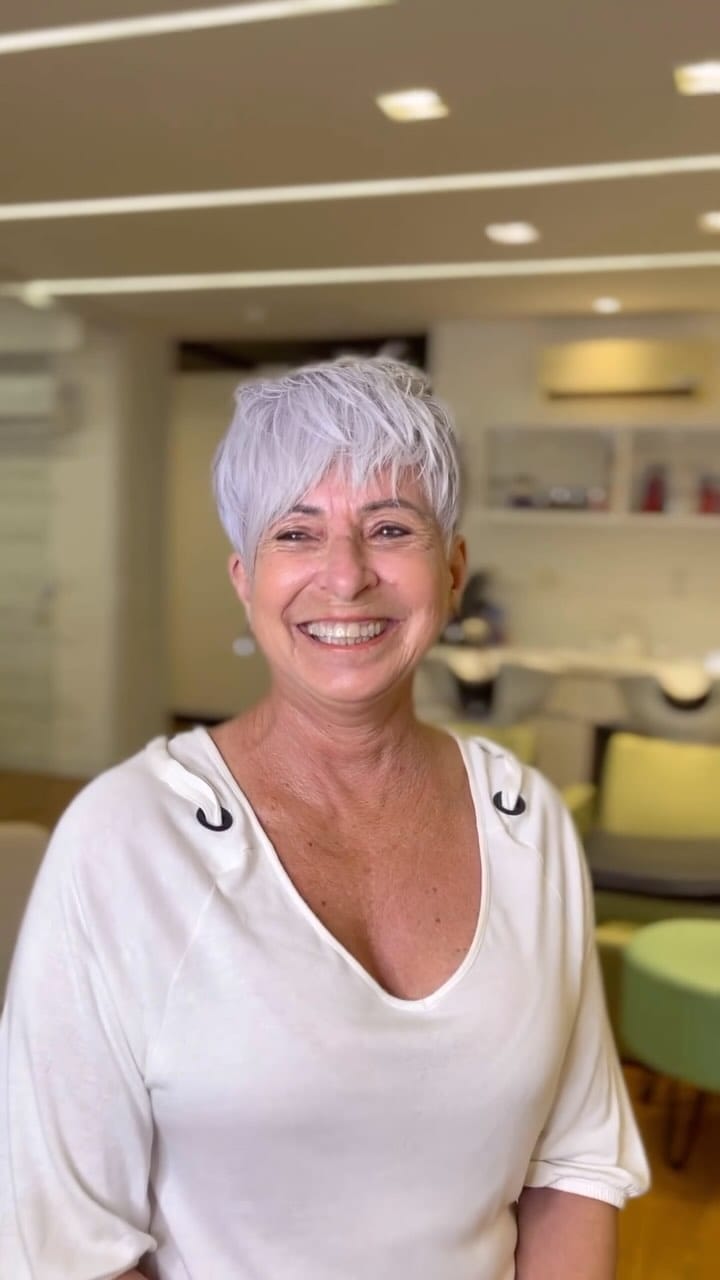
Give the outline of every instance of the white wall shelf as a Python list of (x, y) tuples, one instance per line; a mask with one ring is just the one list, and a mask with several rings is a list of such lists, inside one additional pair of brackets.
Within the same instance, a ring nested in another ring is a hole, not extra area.
[[(717, 529), (720, 511), (700, 511), (701, 484), (712, 485), (715, 503), (720, 504), (720, 425), (624, 426), (583, 425), (538, 423), (488, 428), (486, 435), (486, 478), (484, 511), (490, 520), (532, 523), (560, 520), (602, 523), (641, 522), (691, 528), (706, 526)], [(643, 498), (648, 478), (655, 471), (663, 476), (665, 510), (654, 512), (643, 511)]]

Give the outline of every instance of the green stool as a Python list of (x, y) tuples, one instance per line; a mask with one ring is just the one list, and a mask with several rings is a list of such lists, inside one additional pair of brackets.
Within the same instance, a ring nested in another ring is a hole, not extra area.
[(720, 920), (676, 919), (654, 923), (638, 931), (625, 950), (621, 1008), (621, 1032), (624, 1044), (639, 1061), (676, 1081), (684, 1081), (698, 1090), (686, 1139), (679, 1153), (675, 1147), (676, 1119), (676, 1094), (674, 1090), (666, 1137), (666, 1151), (670, 1164), (679, 1168), (685, 1163), (700, 1123), (705, 1093), (720, 1091)]

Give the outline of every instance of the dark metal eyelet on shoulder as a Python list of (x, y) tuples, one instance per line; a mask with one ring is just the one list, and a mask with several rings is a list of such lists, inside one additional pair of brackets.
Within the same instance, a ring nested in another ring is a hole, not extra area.
[(221, 823), (217, 825), (212, 824), (208, 821), (202, 808), (198, 808), (196, 812), (196, 817), (201, 826), (210, 831), (219, 832), (228, 830), (233, 824), (233, 819), (230, 813), (225, 808), (221, 807)]
[(510, 808), (505, 807), (502, 800), (502, 793), (499, 791), (493, 795), (493, 804), (499, 811), (508, 816), (519, 816), (525, 812), (527, 807), (525, 801), (522, 796), (518, 796), (516, 801), (514, 807)]

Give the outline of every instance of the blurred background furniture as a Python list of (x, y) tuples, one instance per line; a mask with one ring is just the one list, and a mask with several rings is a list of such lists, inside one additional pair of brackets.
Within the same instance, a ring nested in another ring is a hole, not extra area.
[(495, 711), (495, 698), (490, 716), (469, 715), (462, 699), (458, 680), (444, 663), (428, 656), (421, 663), (415, 675), (414, 690), (415, 711), (420, 719), (433, 724), (461, 737), (487, 737), (510, 750), (524, 763), (531, 764), (537, 760), (537, 727), (524, 717), (540, 704), (547, 688), (545, 673), (536, 673), (523, 668), (501, 669), (495, 683), (498, 688), (498, 712)]
[(697, 1091), (685, 1135), (680, 1134), (677, 1088), (672, 1091), (666, 1131), (666, 1159), (677, 1169), (685, 1164), (700, 1125), (705, 1094), (720, 1091), (720, 921), (700, 920), (673, 920), (660, 922), (638, 930), (626, 947), (621, 1005), (621, 1029), (623, 1041), (635, 1058), (655, 1071), (692, 1086)]
[(603, 895), (609, 895), (615, 917), (621, 898), (624, 919), (647, 920), (647, 912), (637, 905), (639, 899), (662, 901), (661, 915), (684, 915), (699, 907), (700, 914), (720, 915), (720, 745), (676, 742), (617, 732), (609, 741), (598, 788), (585, 783), (566, 789), (565, 796), (583, 838), (595, 886), (598, 919), (609, 919)]
[(542, 710), (555, 679), (555, 672), (548, 668), (508, 662), (501, 665), (493, 684), (490, 707), (492, 722), (498, 725), (510, 725), (538, 715)]
[(621, 1049), (625, 1047), (619, 1013), (624, 975), (623, 955), (642, 925), (670, 919), (720, 918), (720, 745), (678, 742), (617, 732), (608, 740), (599, 785), (579, 784), (563, 791), (585, 846), (593, 881), (597, 927), (596, 934), (611, 1021)]
[(479, 617), (468, 617), (460, 620), (459, 627), (464, 643), (478, 645), (485, 645), (491, 643), (491, 632), (489, 623), (486, 619)]
[[(652, 658), (632, 648), (605, 646), (568, 648), (446, 642), (436, 644), (427, 656), (448, 666), (458, 680), (464, 715), (503, 724), (533, 718), (538, 733), (537, 766), (560, 788), (577, 781), (597, 782), (608, 736), (622, 729), (672, 738), (713, 740), (709, 723), (717, 695), (709, 692), (718, 679), (711, 664), (696, 658)], [(627, 700), (641, 698), (630, 682), (626, 698), (621, 683), (646, 676), (651, 693), (642, 695), (643, 713)], [(648, 702), (669, 712), (672, 730), (663, 732), (664, 719), (648, 710)], [(720, 727), (714, 739), (720, 742)]]
[(450, 720), (456, 720), (462, 717), (463, 709), (459, 683), (453, 671), (444, 663), (432, 657), (424, 657), (415, 673), (413, 689), (415, 711), (419, 719), (429, 723), (441, 725)]
[(4, 822), (0, 823), (0, 1005), (3, 1000), (9, 966), (18, 930), (34, 879), (49, 840), (49, 831), (38, 824), (27, 822)]
[(636, 922), (610, 919), (596, 924), (595, 936), (601, 967), (608, 1015), (618, 1049), (622, 1058), (628, 1058), (630, 1051), (623, 1038), (621, 1020), (621, 1007), (623, 987), (625, 954), (628, 946), (641, 926)]
[(720, 680), (714, 679), (703, 694), (683, 698), (669, 693), (653, 675), (634, 674), (618, 677), (618, 684), (626, 710), (624, 726), (628, 731), (650, 736), (689, 741), (720, 743)]

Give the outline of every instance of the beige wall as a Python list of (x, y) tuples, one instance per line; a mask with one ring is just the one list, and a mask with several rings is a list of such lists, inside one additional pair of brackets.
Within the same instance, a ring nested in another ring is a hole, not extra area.
[(237, 374), (180, 374), (174, 381), (168, 457), (168, 558), (167, 563), (170, 676), (169, 706), (173, 712), (192, 717), (223, 717), (249, 706), (268, 687), (265, 663), (257, 652), (246, 657), (235, 656), (232, 649), (234, 639), (248, 634), (245, 615), (228, 579), (227, 564), (230, 548), (215, 511), (210, 484), (211, 457), (233, 413), (233, 391), (241, 379)]
[[(43, 445), (33, 455), (33, 470), (45, 486), (43, 503), (19, 503), (14, 518), (22, 536), (6, 540), (0, 553), (0, 576), (5, 584), (4, 604), (11, 644), (4, 649), (0, 683), (0, 758), (4, 767), (89, 777), (133, 751), (166, 726), (166, 711), (162, 553), (165, 526), (162, 497), (169, 360), (168, 345), (151, 335), (83, 324), (57, 313), (37, 314), (21, 307), (0, 310), (0, 356), (45, 352), (57, 395)], [(38, 705), (21, 705), (14, 697), (15, 674), (22, 672), (25, 651), (36, 649), (46, 688)], [(0, 460), (4, 467), (18, 470), (28, 453), (26, 437), (13, 441), (6, 430)], [(13, 707), (20, 724), (12, 724)]]
[[(437, 390), (455, 408), (467, 462), (469, 493), (465, 521), (473, 566), (492, 566), (496, 577), (496, 594), (507, 608), (512, 637), (519, 643), (580, 646), (630, 644), (657, 654), (698, 655), (720, 646), (720, 524), (683, 529), (669, 523), (645, 528), (592, 518), (563, 525), (558, 519), (530, 525), (488, 523), (479, 508), (478, 495), (484, 490), (487, 428), (556, 423), (603, 426), (720, 424), (720, 322), (714, 317), (623, 318), (625, 319), (440, 324), (433, 333), (430, 362)], [(701, 397), (559, 402), (544, 399), (536, 386), (539, 351), (546, 345), (604, 336), (663, 338), (704, 338), (714, 346), (714, 371)]]

